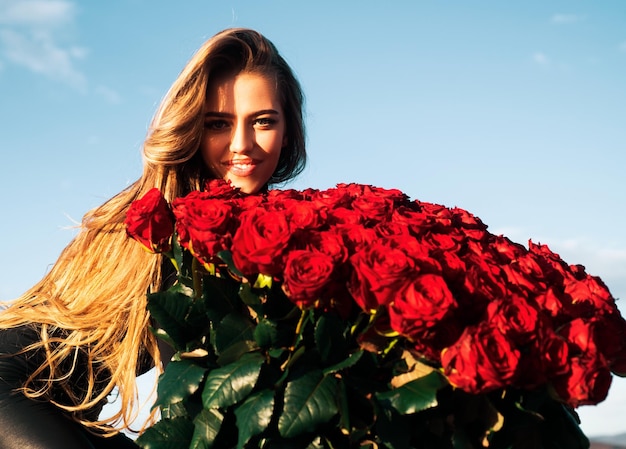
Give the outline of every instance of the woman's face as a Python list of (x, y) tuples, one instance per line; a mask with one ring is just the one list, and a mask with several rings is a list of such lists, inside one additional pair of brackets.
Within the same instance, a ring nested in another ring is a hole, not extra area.
[(228, 181), (246, 193), (258, 192), (268, 181), (276, 169), (281, 151), (286, 142), (285, 120), (275, 82), (269, 77), (253, 73), (242, 73), (235, 76), (220, 78), (209, 84), (208, 95), (204, 111), (204, 128), (200, 150), (205, 163), (214, 176)]

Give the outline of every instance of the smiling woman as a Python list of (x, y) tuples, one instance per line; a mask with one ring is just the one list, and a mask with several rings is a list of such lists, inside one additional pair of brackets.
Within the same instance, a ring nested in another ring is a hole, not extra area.
[[(200, 48), (171, 87), (155, 116), (143, 146), (144, 169), (140, 178), (128, 188), (84, 216), (79, 234), (65, 249), (48, 274), (0, 314), (0, 449), (79, 449), (136, 447), (135, 443), (118, 432), (130, 426), (137, 412), (136, 376), (164, 362), (151, 327), (156, 325), (146, 310), (146, 292), (158, 290), (172, 282), (160, 258), (147, 253), (127, 237), (124, 222), (130, 203), (155, 187), (169, 202), (192, 191), (208, 189), (208, 180), (225, 179), (246, 193), (254, 193), (294, 177), (304, 168), (305, 156), (302, 91), (290, 68), (271, 42), (257, 32), (247, 29), (230, 29), (217, 34)], [(101, 409), (115, 388), (119, 393), (121, 410), (109, 418), (99, 418)]]
[(266, 183), (278, 165), (282, 147), (287, 143), (284, 115), (276, 87), (276, 82), (266, 75), (251, 73), (243, 73), (215, 81), (208, 88), (209, 95), (206, 104), (205, 120), (201, 148), (203, 159), (212, 172), (218, 177), (227, 180), (247, 193), (259, 191)]

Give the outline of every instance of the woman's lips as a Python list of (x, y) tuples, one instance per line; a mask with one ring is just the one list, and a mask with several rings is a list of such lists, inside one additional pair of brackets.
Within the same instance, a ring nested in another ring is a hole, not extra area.
[(251, 175), (254, 171), (256, 167), (260, 162), (256, 160), (250, 159), (243, 159), (239, 160), (230, 160), (225, 162), (224, 164), (227, 168), (229, 172), (236, 176), (243, 177)]

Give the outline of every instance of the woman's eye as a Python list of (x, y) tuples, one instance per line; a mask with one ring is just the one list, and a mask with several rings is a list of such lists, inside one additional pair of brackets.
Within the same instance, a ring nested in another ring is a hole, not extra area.
[(218, 131), (216, 130), (222, 130), (228, 127), (228, 123), (226, 121), (222, 120), (211, 120), (209, 121), (205, 121), (204, 126), (205, 129)]
[(261, 117), (254, 120), (255, 125), (263, 127), (270, 127), (276, 123), (277, 121), (276, 119), (269, 117)]

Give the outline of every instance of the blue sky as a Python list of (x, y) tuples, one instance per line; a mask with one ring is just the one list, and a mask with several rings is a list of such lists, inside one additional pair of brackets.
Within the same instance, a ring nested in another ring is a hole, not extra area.
[[(256, 28), (271, 38), (296, 71), (307, 96), (308, 149), (311, 160), (305, 173), (289, 187), (330, 187), (339, 182), (357, 182), (397, 188), (420, 200), (465, 208), (483, 219), (493, 233), (503, 233), (518, 242), (545, 242), (568, 262), (584, 264), (589, 272), (603, 278), (617, 298), (626, 298), (626, 2), (615, 0), (592, 2), (579, 0), (510, 2), (486, 1), (311, 1), (113, 0), (105, 2), (82, 2), (67, 0), (0, 0), (0, 152), (3, 211), (0, 223), (4, 254), (0, 280), (0, 300), (12, 299), (39, 279), (74, 234), (72, 228), (86, 212), (135, 180), (141, 171), (140, 146), (158, 102), (196, 48), (206, 39), (223, 28), (238, 26)], [(591, 435), (625, 432), (626, 380), (616, 379), (607, 401), (596, 407), (580, 408), (584, 430)]]

